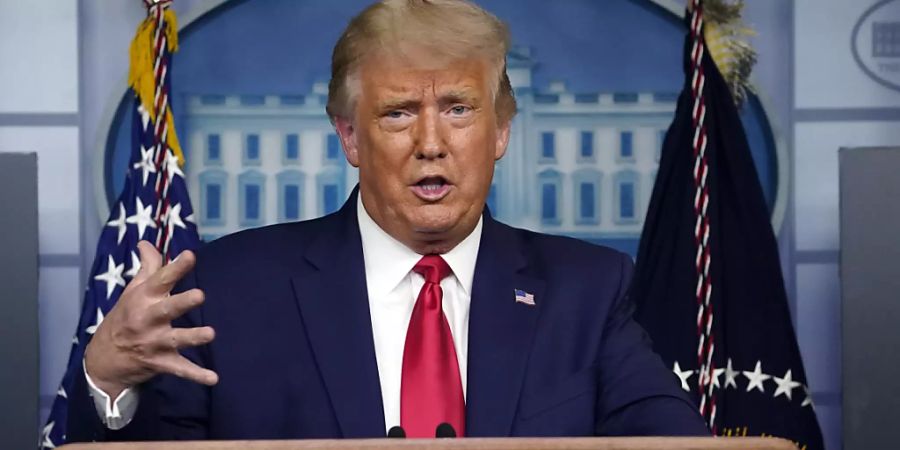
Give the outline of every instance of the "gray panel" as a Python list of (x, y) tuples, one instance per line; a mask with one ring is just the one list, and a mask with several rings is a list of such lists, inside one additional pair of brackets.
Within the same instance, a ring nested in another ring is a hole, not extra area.
[(896, 419), (900, 406), (900, 239), (898, 233), (900, 224), (900, 148), (853, 148), (840, 150), (841, 256), (843, 330), (843, 408), (844, 448), (849, 450), (875, 448), (896, 448)]
[(0, 153), (0, 216), (0, 316), (2, 323), (0, 327), (0, 403), (0, 448), (34, 448), (38, 435), (38, 391), (39, 371), (38, 322), (38, 261), (37, 158), (35, 154)]
[(79, 123), (77, 113), (0, 113), (0, 126), (48, 126), (52, 127), (65, 126), (77, 126)]
[(835, 122), (858, 121), (896, 121), (900, 120), (900, 108), (817, 108), (813, 109), (798, 109), (794, 111), (794, 118), (795, 122)]

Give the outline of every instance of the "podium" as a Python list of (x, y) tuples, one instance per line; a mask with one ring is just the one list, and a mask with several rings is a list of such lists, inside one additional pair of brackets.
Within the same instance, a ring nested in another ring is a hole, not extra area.
[(103, 443), (72, 444), (61, 447), (66, 450), (282, 450), (348, 450), (352, 449), (373, 450), (401, 449), (406, 450), (424, 450), (428, 449), (449, 450), (566, 450), (796, 450), (797, 446), (784, 439), (764, 437), (710, 437), (704, 438), (682, 437), (625, 437), (621, 438), (476, 438), (454, 439), (403, 439), (319, 440), (247, 441), (222, 441)]

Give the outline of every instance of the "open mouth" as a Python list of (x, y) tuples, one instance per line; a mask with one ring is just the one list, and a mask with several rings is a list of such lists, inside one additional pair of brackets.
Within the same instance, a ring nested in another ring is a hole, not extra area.
[(433, 202), (438, 201), (447, 195), (450, 191), (451, 185), (444, 177), (438, 176), (428, 176), (430, 177), (425, 177), (418, 181), (412, 188), (413, 193), (421, 199), (426, 201)]

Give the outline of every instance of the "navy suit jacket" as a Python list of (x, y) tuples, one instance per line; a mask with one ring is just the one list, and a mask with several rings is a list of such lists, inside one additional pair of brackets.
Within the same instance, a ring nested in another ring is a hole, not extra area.
[[(220, 382), (211, 388), (169, 376), (158, 376), (142, 386), (140, 404), (134, 421), (120, 431), (107, 431), (99, 420), (82, 373), (70, 394), (68, 441), (135, 439), (263, 439), (384, 437), (385, 425), (368, 302), (355, 192), (339, 212), (322, 218), (244, 231), (212, 242), (197, 252), (198, 264), (175, 290), (198, 287), (206, 292), (206, 303), (173, 323), (177, 326), (211, 325), (217, 333), (214, 343), (183, 352), (187, 357), (219, 374)], [(652, 350), (647, 335), (632, 318), (632, 305), (627, 295), (632, 269), (631, 258), (616, 251), (573, 239), (530, 232), (501, 224), (485, 212), (482, 238), (476, 264), (470, 307), (466, 430), (468, 436), (702, 435), (709, 432), (675, 377)], [(516, 288), (534, 294), (535, 306), (515, 302)]]

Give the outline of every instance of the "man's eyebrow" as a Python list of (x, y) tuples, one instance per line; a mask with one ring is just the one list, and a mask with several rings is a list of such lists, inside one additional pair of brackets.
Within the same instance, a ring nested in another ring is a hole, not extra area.
[(418, 99), (407, 97), (390, 97), (376, 102), (377, 109), (382, 111), (386, 110), (405, 109), (420, 103)]
[(450, 103), (477, 103), (479, 99), (478, 95), (472, 89), (464, 88), (457, 89), (452, 89), (442, 93), (439, 97), (439, 102), (443, 104)]

